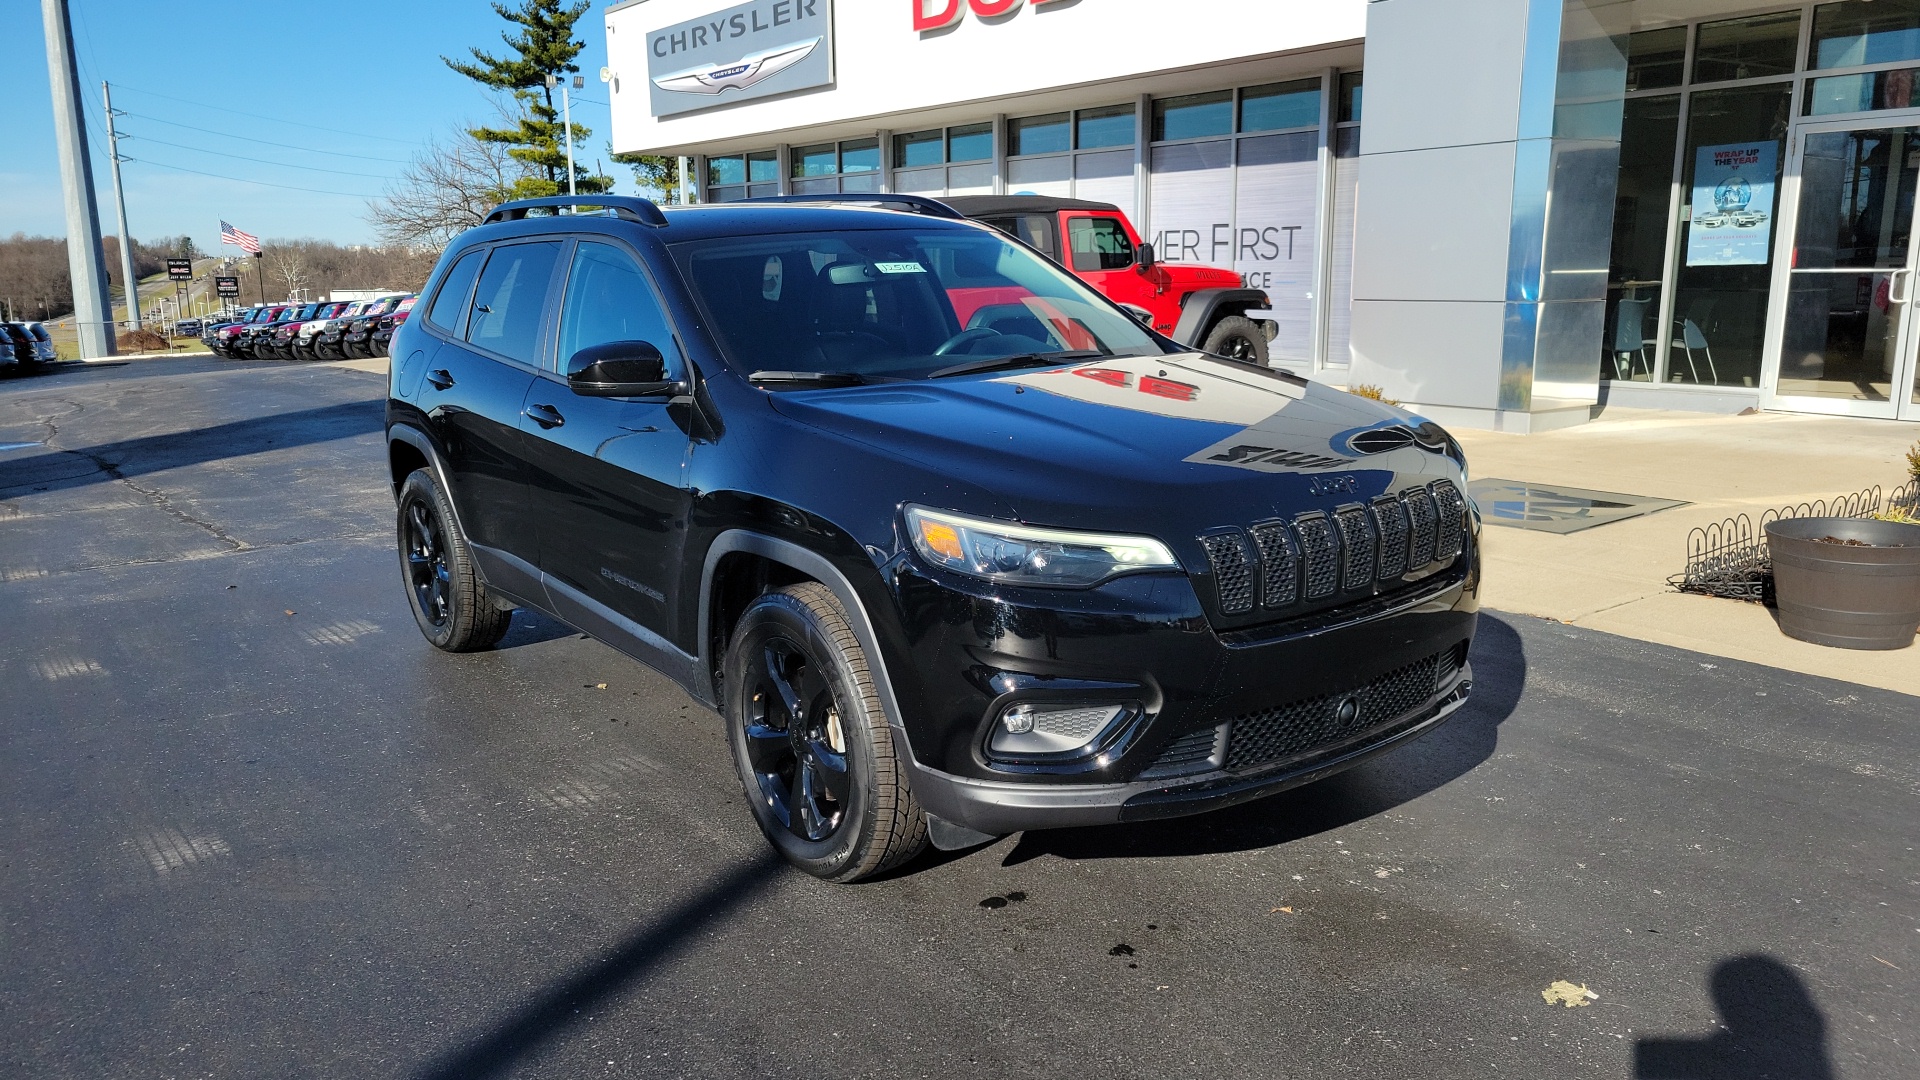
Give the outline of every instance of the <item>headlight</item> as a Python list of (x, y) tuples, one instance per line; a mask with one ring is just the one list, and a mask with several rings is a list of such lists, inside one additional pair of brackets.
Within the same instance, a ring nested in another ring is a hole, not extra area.
[(1003, 583), (1044, 586), (1091, 586), (1120, 573), (1142, 570), (1178, 570), (1181, 566), (1166, 545), (1152, 538), (1050, 529), (975, 518), (909, 506), (906, 511), (909, 530), (917, 553), (931, 565)]

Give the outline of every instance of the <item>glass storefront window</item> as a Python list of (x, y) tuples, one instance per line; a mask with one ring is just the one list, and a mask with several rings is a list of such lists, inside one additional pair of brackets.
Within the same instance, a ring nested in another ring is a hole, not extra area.
[[(1671, 324), (1660, 337), (1667, 339), (1667, 380), (1738, 387), (1758, 387), (1772, 275), (1774, 225), (1778, 219), (1779, 180), (1786, 157), (1785, 135), (1792, 105), (1790, 84), (1767, 84), (1694, 93), (1691, 99), (1684, 161), (1683, 196), (1687, 203), (1680, 229)], [(1748, 163), (1736, 179), (1717, 163), (1735, 159)], [(1696, 182), (1710, 184), (1705, 192), (1696, 191)], [(1694, 205), (1703, 196), (1709, 204)]]
[(948, 161), (955, 162), (985, 161), (993, 158), (993, 131), (991, 122), (948, 129)]
[(1821, 5), (1815, 9), (1809, 63), (1815, 69), (1857, 66), (1920, 59), (1920, 0), (1849, 0), (1845, 2)]
[(764, 183), (778, 183), (778, 156), (776, 151), (763, 151), (747, 155), (748, 179), (755, 184)]
[(877, 172), (881, 166), (879, 145), (876, 139), (859, 140), (840, 143), (841, 172), (846, 173)]
[(1678, 86), (1683, 83), (1687, 28), (1681, 26), (1638, 32), (1630, 35), (1626, 88), (1629, 92)]
[(1069, 114), (1063, 112), (1038, 116), (1010, 119), (1007, 123), (1010, 156), (1022, 156), (1066, 151), (1071, 149), (1071, 127)]
[(715, 186), (742, 184), (746, 183), (746, 165), (744, 156), (710, 158), (708, 162), (708, 185)]
[(1321, 94), (1320, 79), (1310, 79), (1243, 89), (1240, 113), (1240, 132), (1272, 131), (1319, 126), (1321, 119)]
[(839, 170), (835, 143), (828, 143), (809, 146), (795, 147), (791, 150), (791, 175), (795, 178), (835, 175)]
[(1132, 104), (1077, 111), (1076, 117), (1076, 148), (1083, 149), (1107, 147), (1132, 146), (1136, 141), (1135, 108)]
[(1920, 70), (1911, 68), (1849, 75), (1831, 76), (1808, 80), (1805, 114), (1811, 116), (1910, 108), (1916, 104), (1915, 82)]
[(1337, 122), (1342, 123), (1359, 123), (1362, 117), (1363, 72), (1354, 71), (1340, 74), (1338, 80), (1338, 93)]
[(1152, 140), (1156, 142), (1181, 140), (1230, 134), (1234, 128), (1233, 95), (1230, 90), (1213, 93), (1158, 99), (1153, 102)]
[(1600, 366), (1602, 379), (1654, 382), (1661, 343), (1658, 324), (1671, 202), (1673, 166), (1679, 125), (1680, 97), (1674, 95), (1628, 99), (1624, 110), (1607, 292), (1607, 328)]
[(943, 164), (945, 142), (943, 129), (931, 130), (894, 135), (894, 167), (899, 168)]
[(1694, 82), (1710, 82), (1792, 74), (1795, 69), (1801, 13), (1793, 11), (1700, 24), (1695, 47)]

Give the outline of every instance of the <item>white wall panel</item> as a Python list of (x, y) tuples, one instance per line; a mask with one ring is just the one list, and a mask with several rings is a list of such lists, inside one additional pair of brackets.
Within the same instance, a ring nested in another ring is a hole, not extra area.
[(1315, 254), (1318, 241), (1318, 131), (1244, 138), (1240, 140), (1232, 232), (1235, 241), (1231, 265), (1250, 286), (1268, 292), (1279, 330), (1269, 349), (1271, 357), (1305, 363), (1312, 359)]
[[(1353, 294), (1356, 299), (1505, 301), (1516, 144), (1509, 142), (1365, 156), (1358, 159), (1364, 211), (1356, 240)], [(1370, 112), (1363, 128), (1363, 146), (1369, 143), (1375, 115)]]
[(1232, 176), (1233, 144), (1228, 138), (1215, 141), (1158, 146), (1152, 149), (1150, 187), (1152, 237), (1159, 258), (1166, 261), (1229, 266), (1233, 253), (1231, 212), (1234, 193)]
[(1077, 154), (1074, 167), (1075, 179), (1073, 198), (1112, 203), (1121, 207), (1131, 218), (1138, 216), (1135, 204), (1134, 150), (1126, 150)]
[(1065, 198), (1072, 196), (1072, 163), (1069, 157), (1058, 157), (1015, 159), (1008, 161), (1007, 191), (1012, 194), (1030, 194)]

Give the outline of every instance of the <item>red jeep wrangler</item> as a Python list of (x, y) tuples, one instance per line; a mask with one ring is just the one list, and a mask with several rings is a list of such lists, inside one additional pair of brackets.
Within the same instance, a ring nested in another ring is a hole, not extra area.
[(1246, 288), (1237, 272), (1213, 267), (1156, 262), (1152, 245), (1143, 243), (1126, 215), (1113, 204), (1029, 195), (957, 196), (940, 199), (962, 215), (992, 226), (1036, 248), (1112, 300), (1132, 310), (1146, 324), (1183, 345), (1215, 355), (1262, 366), (1268, 363), (1268, 340), (1278, 325), (1249, 318), (1247, 312), (1269, 310), (1270, 300), (1262, 290)]

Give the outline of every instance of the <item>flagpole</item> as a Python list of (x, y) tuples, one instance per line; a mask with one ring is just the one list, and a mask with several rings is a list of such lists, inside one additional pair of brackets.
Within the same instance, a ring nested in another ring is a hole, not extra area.
[(263, 260), (264, 256), (262, 251), (255, 251), (256, 267), (258, 273), (263, 305), (267, 303), (267, 299), (264, 282), (264, 265)]

